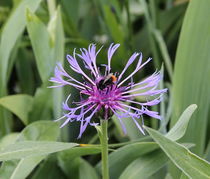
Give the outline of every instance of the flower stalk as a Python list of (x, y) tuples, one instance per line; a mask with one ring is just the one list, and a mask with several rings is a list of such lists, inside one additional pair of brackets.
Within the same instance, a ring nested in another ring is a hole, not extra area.
[(102, 168), (102, 178), (105, 179), (109, 179), (109, 174), (108, 157), (108, 136), (107, 132), (108, 120), (104, 120), (102, 119), (100, 120), (101, 128), (101, 134), (99, 135), (100, 139), (101, 147), (101, 152)]

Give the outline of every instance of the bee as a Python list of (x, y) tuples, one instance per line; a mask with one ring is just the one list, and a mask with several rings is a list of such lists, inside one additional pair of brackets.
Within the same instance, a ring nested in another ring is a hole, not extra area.
[(100, 80), (97, 85), (97, 88), (101, 90), (105, 89), (107, 86), (112, 85), (117, 81), (117, 77), (112, 74), (114, 73), (111, 73), (109, 74)]

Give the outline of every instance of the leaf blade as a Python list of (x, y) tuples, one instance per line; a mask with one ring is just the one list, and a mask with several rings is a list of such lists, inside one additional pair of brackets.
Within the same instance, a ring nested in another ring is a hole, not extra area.
[(168, 160), (167, 156), (161, 151), (160, 150), (156, 150), (152, 152), (137, 159), (132, 162), (123, 172), (120, 176), (120, 179), (142, 179), (148, 178), (151, 176), (161, 168), (165, 165)]
[(191, 118), (191, 117), (197, 108), (197, 105), (193, 104), (191, 105), (186, 109), (185, 110), (180, 117), (177, 122), (166, 135), (166, 137), (173, 141), (179, 140), (179, 139), (183, 137), (186, 131), (189, 121)]
[(176, 166), (185, 173), (188, 177), (196, 178), (209, 178), (210, 176), (210, 164), (206, 161), (202, 159), (188, 150), (188, 149), (181, 145), (177, 143), (172, 141), (164, 136), (158, 132), (150, 128), (146, 127), (145, 128), (153, 139), (155, 140), (165, 153)]
[[(175, 124), (178, 119), (178, 117), (187, 106), (191, 104), (198, 104), (198, 109), (194, 116), (193, 116), (185, 135), (182, 140), (184, 142), (192, 142), (196, 144), (195, 148), (193, 150), (196, 154), (202, 155), (204, 150), (204, 144), (206, 136), (206, 132), (209, 108), (210, 95), (210, 91), (209, 90), (210, 86), (209, 82), (210, 70), (210, 61), (208, 60), (210, 57), (210, 50), (209, 52), (210, 41), (209, 30), (210, 22), (203, 19), (210, 18), (209, 9), (210, 1), (206, 0), (201, 3), (195, 0), (191, 0), (189, 4), (185, 17), (181, 32), (176, 57), (174, 74), (173, 83), (173, 89), (172, 93), (173, 99), (173, 114), (171, 122), (171, 127)], [(203, 27), (201, 28), (194, 28), (196, 27)]]
[(9, 110), (19, 117), (21, 120), (25, 125), (28, 124), (28, 114), (32, 107), (33, 99), (31, 96), (27, 95), (11, 95), (9, 96), (5, 96), (7, 97), (0, 98), (0, 105)]
[[(30, 157), (38, 156), (42, 155), (46, 155), (52, 153), (64, 150), (71, 148), (79, 144), (74, 143), (66, 143), (58, 142), (36, 141), (26, 141), (22, 142), (18, 142), (14, 144), (12, 144), (8, 146), (2, 151), (0, 151), (0, 161), (4, 161), (16, 159), (20, 159)], [(33, 152), (36, 151), (36, 153)]]

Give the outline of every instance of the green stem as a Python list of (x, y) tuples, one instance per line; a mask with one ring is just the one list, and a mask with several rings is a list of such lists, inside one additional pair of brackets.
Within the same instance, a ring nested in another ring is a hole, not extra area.
[(109, 179), (109, 174), (108, 159), (108, 141), (107, 128), (108, 120), (102, 120), (100, 121), (101, 123), (101, 134), (100, 139), (101, 145), (101, 149), (102, 165), (102, 173), (103, 179)]

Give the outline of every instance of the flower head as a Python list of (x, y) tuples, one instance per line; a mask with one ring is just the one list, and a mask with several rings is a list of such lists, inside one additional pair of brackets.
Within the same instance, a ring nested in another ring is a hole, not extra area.
[[(156, 72), (151, 75), (140, 82), (136, 83), (133, 82), (132, 77), (152, 59), (150, 57), (146, 62), (142, 63), (142, 53), (134, 53), (130, 58), (121, 73), (112, 73), (111, 64), (112, 56), (120, 45), (118, 44), (111, 44), (108, 50), (108, 61), (107, 65), (103, 65), (105, 69), (103, 74), (97, 66), (96, 61), (97, 56), (101, 49), (100, 48), (97, 52), (95, 44), (90, 44), (87, 50), (86, 48), (80, 49), (80, 55), (74, 50), (73, 56), (67, 54), (67, 59), (71, 69), (83, 77), (83, 82), (79, 81), (68, 74), (64, 69), (60, 63), (58, 63), (55, 69), (55, 76), (50, 79), (51, 82), (57, 83), (57, 86), (50, 86), (53, 88), (68, 85), (72, 86), (79, 90), (81, 98), (80, 102), (75, 102), (76, 106), (72, 107), (68, 106), (68, 101), (71, 96), (70, 94), (63, 104), (63, 108), (66, 112), (59, 120), (65, 120), (61, 127), (65, 126), (68, 122), (79, 121), (80, 123), (80, 133), (78, 137), (80, 138), (88, 125), (94, 126), (99, 124), (93, 121), (93, 118), (95, 114), (102, 116), (104, 120), (108, 120), (113, 114), (116, 115), (125, 133), (126, 133), (126, 129), (123, 123), (123, 118), (131, 118), (134, 122), (140, 131), (144, 134), (144, 131), (136, 119), (141, 118), (144, 114), (154, 118), (160, 119), (161, 118), (158, 112), (148, 110), (148, 106), (152, 106), (160, 103), (162, 95), (168, 89), (157, 89), (159, 83), (161, 79), (161, 75), (160, 72)], [(135, 70), (125, 77), (125, 73), (130, 65), (134, 63), (135, 60), (137, 62)], [(147, 102), (139, 102), (134, 99), (138, 96), (147, 96)], [(77, 59), (80, 59), (84, 64), (84, 69), (82, 67)], [(89, 70), (89, 75), (83, 70), (85, 69)], [(133, 104), (132, 106), (127, 104), (129, 103)], [(151, 95), (154, 98), (150, 99)]]

